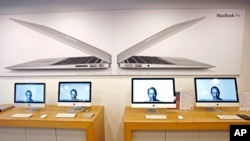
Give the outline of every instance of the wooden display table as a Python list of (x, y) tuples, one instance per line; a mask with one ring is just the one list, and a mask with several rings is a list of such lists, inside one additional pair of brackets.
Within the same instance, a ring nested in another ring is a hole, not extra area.
[[(91, 108), (86, 109), (86, 111), (82, 113), (78, 113), (76, 117), (72, 118), (57, 118), (54, 116), (58, 113), (65, 113), (66, 111), (66, 107), (62, 107), (54, 106), (50, 105), (52, 106), (47, 106), (44, 108), (36, 112), (34, 112), (32, 117), (28, 118), (12, 118), (11, 115), (18, 113), (24, 113), (28, 110), (26, 108), (22, 108), (16, 107), (7, 111), (1, 112), (0, 113), (0, 126), (3, 127), (21, 127), (28, 128), (26, 127), (39, 128), (58, 128), (77, 129), (81, 129), (85, 130), (86, 134), (86, 140), (89, 141), (104, 141), (105, 137), (104, 132), (104, 107), (102, 106), (91, 106)], [(83, 114), (88, 111), (95, 114), (94, 115), (94, 116), (90, 118), (85, 118), (84, 119)], [(43, 114), (48, 114), (47, 118), (43, 119), (39, 117)]]
[[(125, 109), (124, 118), (124, 141), (131, 141), (132, 139), (132, 131), (139, 130), (160, 130), (183, 131), (207, 131), (220, 130), (229, 131), (230, 127), (231, 124), (244, 125), (250, 125), (250, 122), (242, 119), (236, 120), (222, 120), (217, 118), (216, 115), (223, 114), (235, 114), (240, 113), (245, 114), (245, 112), (239, 112), (238, 109), (234, 108), (220, 108), (221, 112), (209, 112), (204, 108), (195, 108), (194, 110), (190, 111), (173, 110), (159, 109), (158, 110), (161, 114), (165, 114), (167, 115), (167, 119), (150, 119), (150, 120), (145, 118), (146, 113), (146, 109), (132, 108), (128, 105)], [(181, 114), (184, 118), (185, 119), (180, 120), (176, 117)]]

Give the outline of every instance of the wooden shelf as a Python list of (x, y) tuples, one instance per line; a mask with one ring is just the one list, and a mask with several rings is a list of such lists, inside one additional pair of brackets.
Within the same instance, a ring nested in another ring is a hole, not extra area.
[[(222, 120), (217, 118), (216, 115), (223, 114), (231, 114), (246, 113), (244, 112), (239, 112), (237, 108), (221, 108), (220, 111), (222, 112), (209, 112), (205, 110), (207, 109), (201, 108), (196, 108), (193, 110), (188, 111), (159, 109), (157, 110), (161, 113), (159, 114), (163, 114), (167, 115), (167, 119), (162, 119), (158, 120), (152, 119), (146, 119), (145, 117), (146, 113), (146, 109), (132, 108), (128, 105), (125, 109), (124, 118), (124, 141), (131, 141), (132, 137), (132, 131), (137, 130), (159, 130), (182, 131), (214, 131), (218, 130), (225, 131), (229, 131), (230, 127), (231, 124), (244, 125), (250, 125), (250, 122), (242, 119), (238, 120)], [(184, 118), (185, 119), (180, 120), (176, 117), (181, 114)]]
[[(3, 127), (22, 127), (43, 128), (57, 128), (78, 129), (82, 129), (86, 131), (86, 140), (89, 141), (104, 141), (105, 137), (104, 132), (104, 107), (102, 106), (91, 106), (91, 108), (82, 113), (78, 113), (76, 117), (72, 118), (57, 118), (54, 116), (58, 113), (65, 113), (67, 107), (59, 107), (54, 105), (50, 105), (36, 112), (34, 112), (32, 117), (28, 118), (12, 118), (11, 115), (18, 113), (24, 113), (28, 110), (26, 108), (22, 108), (16, 107), (7, 111), (3, 112), (0, 112), (0, 126)], [(94, 113), (94, 116), (90, 118), (84, 118), (83, 115), (85, 112), (89, 112)], [(39, 117), (43, 114), (48, 114), (47, 118), (43, 119)]]

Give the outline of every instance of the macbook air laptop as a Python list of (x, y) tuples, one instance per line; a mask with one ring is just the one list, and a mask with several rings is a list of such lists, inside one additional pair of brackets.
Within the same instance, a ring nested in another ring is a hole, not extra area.
[(14, 106), (13, 104), (1, 104), (0, 107), (0, 112), (6, 111), (15, 107)]
[(17, 19), (10, 18), (10, 20), (32, 29), (43, 34), (59, 41), (77, 49), (90, 55), (90, 56), (73, 57), (61, 58), (56, 58), (40, 59), (27, 62), (11, 66), (5, 67), (8, 69), (13, 70), (44, 69), (96, 69), (109, 68), (111, 65), (111, 55), (108, 53), (89, 44), (72, 37), (61, 32), (46, 26), (41, 25), (24, 21)]
[(197, 68), (210, 68), (215, 66), (208, 64), (200, 62), (185, 58), (175, 57), (166, 57), (146, 56), (134, 56), (137, 54), (165, 39), (183, 30), (200, 21), (204, 19), (205, 17), (195, 19), (176, 24), (173, 25), (153, 35), (142, 41), (127, 49), (122, 52), (117, 56), (118, 66), (121, 68), (186, 68), (190, 69)]

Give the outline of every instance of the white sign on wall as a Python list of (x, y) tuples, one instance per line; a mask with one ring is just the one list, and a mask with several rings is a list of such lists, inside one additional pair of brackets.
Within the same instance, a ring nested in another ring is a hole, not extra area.
[[(245, 11), (241, 9), (162, 9), (160, 10), (135, 10), (113, 11), (93, 11), (58, 13), (33, 14), (21, 15), (6, 15), (0, 16), (0, 75), (5, 76), (70, 75), (239, 75), (241, 66), (241, 60)], [(98, 57), (105, 60), (105, 63), (100, 65), (92, 64), (90, 67), (84, 64), (72, 65), (62, 65), (59, 67), (55, 65), (47, 65), (48, 61), (55, 60), (54, 58), (76, 57), (89, 55)], [(166, 65), (161, 63), (156, 65), (152, 63), (134, 64), (125, 64), (124, 59), (137, 55), (144, 56), (155, 56), (173, 59)], [(47, 59), (39, 63), (23, 64), (31, 60)], [(180, 60), (179, 58), (195, 61), (190, 63), (186, 60)], [(197, 65), (196, 63), (202, 63)]]

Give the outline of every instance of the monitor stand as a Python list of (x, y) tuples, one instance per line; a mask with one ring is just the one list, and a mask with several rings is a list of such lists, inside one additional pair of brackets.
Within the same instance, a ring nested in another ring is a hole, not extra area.
[(210, 112), (220, 112), (222, 111), (216, 108), (218, 107), (206, 107), (207, 111)]
[(26, 112), (31, 113), (33, 113), (38, 111), (42, 108), (36, 107), (31, 107), (27, 109)]
[(149, 108), (148, 110), (147, 108), (146, 114), (159, 114), (159, 112), (157, 108)]
[(75, 113), (84, 112), (85, 111), (85, 107), (81, 106), (73, 106), (75, 107), (71, 107), (67, 109), (67, 113)]

